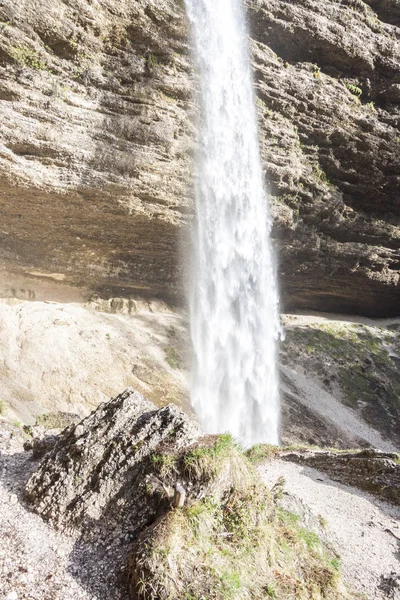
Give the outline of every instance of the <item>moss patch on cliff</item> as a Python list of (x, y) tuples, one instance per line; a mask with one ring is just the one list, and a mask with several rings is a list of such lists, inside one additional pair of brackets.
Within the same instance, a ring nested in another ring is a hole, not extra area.
[(386, 435), (397, 436), (396, 425), (400, 416), (400, 376), (398, 368), (400, 360), (400, 347), (399, 334), (395, 326), (380, 327), (353, 323), (330, 322), (326, 324), (318, 323), (306, 326), (288, 328), (282, 354), (284, 363), (301, 366), (305, 371), (317, 377), (329, 391), (336, 391), (344, 404), (360, 412), (365, 420)]

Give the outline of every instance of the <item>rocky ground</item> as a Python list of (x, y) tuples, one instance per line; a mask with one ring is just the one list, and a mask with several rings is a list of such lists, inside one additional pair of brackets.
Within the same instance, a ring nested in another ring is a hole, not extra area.
[(102, 401), (107, 400), (119, 389), (132, 385), (160, 405), (172, 402), (183, 404), (187, 399), (187, 381), (185, 348), (188, 344), (183, 318), (161, 303), (143, 303), (118, 299), (109, 302), (95, 302), (88, 306), (61, 303), (0, 301), (0, 374), (2, 382), (1, 406), (10, 418), (25, 424), (32, 424), (37, 416), (45, 412), (63, 411), (85, 415)]
[(131, 547), (129, 537), (124, 533), (112, 541), (102, 540), (91, 546), (79, 543), (78, 537), (59, 533), (50, 527), (36, 514), (32, 513), (24, 500), (24, 490), (27, 479), (37, 464), (31, 460), (31, 453), (23, 450), (24, 439), (16, 427), (7, 425), (2, 421), (0, 425), (0, 498), (1, 502), (0, 535), (2, 542), (0, 549), (0, 596), (2, 600), (86, 600), (127, 599), (127, 592), (119, 588), (118, 573), (115, 568), (115, 564), (124, 564)]
[[(9, 300), (0, 302), (0, 372), (2, 383), (0, 410), (12, 420), (31, 425), (41, 414), (62, 411), (84, 416), (101, 402), (110, 398), (116, 390), (132, 385), (159, 406), (174, 402), (190, 411), (188, 399), (189, 337), (185, 315), (159, 302), (142, 302), (116, 298), (110, 301), (98, 300), (86, 305), (74, 303), (28, 302)], [(348, 448), (368, 445), (392, 452), (400, 447), (400, 440), (397, 426), (400, 416), (398, 393), (400, 386), (398, 363), (400, 354), (398, 320), (382, 321), (332, 315), (282, 315), (287, 337), (281, 348), (281, 382), (283, 402), (282, 427), (282, 441), (286, 444), (299, 443)]]
[(377, 499), (359, 489), (332, 480), (322, 471), (280, 460), (274, 460), (261, 468), (262, 476), (270, 487), (281, 477), (285, 477), (285, 489), (305, 503), (315, 516), (320, 516), (329, 538), (334, 544), (341, 557), (343, 572), (346, 580), (361, 594), (361, 598), (375, 600), (400, 599), (400, 509)]
[[(326, 420), (337, 429), (336, 438), (343, 447), (350, 447), (355, 438), (367, 440), (370, 445), (389, 450), (400, 445), (398, 426), (400, 411), (399, 399), (400, 385), (398, 365), (400, 354), (398, 320), (375, 320), (352, 316), (314, 313), (314, 315), (300, 314), (283, 316), (286, 338), (281, 348), (281, 363), (282, 385), (288, 409), (287, 419), (294, 429), (298, 420), (307, 419), (306, 411), (311, 409), (313, 415)], [(309, 427), (310, 435), (302, 440), (307, 443), (326, 444), (323, 422), (313, 428), (311, 421)], [(334, 437), (332, 428), (329, 436)]]
[[(108, 600), (112, 599), (128, 600), (127, 573), (125, 569), (139, 530), (159, 504), (156, 488), (162, 481), (169, 482), (171, 465), (165, 458), (158, 466), (153, 459), (147, 464), (145, 457), (158, 450), (161, 439), (169, 440), (162, 452), (171, 452), (200, 435), (179, 411), (147, 413), (151, 405), (139, 397), (124, 394), (78, 428), (71, 427), (60, 447), (46, 457), (42, 467), (22, 445), (26, 439), (19, 428), (2, 418), (0, 422), (0, 495), (1, 501), (0, 532), (3, 542), (0, 548), (0, 599), (5, 600)], [(286, 519), (299, 519), (312, 531), (310, 541), (317, 535), (332, 547), (343, 575), (352, 596), (344, 591), (339, 597), (369, 600), (399, 600), (400, 555), (399, 507), (378, 500), (367, 493), (329, 478), (325, 472), (289, 462), (285, 460), (271, 457), (259, 467), (260, 475), (270, 488), (281, 489), (284, 477), (284, 495), (277, 494)], [(201, 487), (188, 488), (192, 496), (207, 494), (207, 479), (202, 475)], [(86, 457), (83, 464), (76, 453), (77, 439), (83, 440), (81, 447)], [(123, 435), (135, 440), (134, 450), (123, 443)], [(112, 453), (97, 452), (96, 446), (114, 447)], [(162, 564), (164, 555), (160, 547), (157, 561)], [(95, 515), (100, 509), (102, 516), (96, 526)], [(96, 486), (92, 485), (94, 470), (98, 473)], [(225, 474), (222, 486), (232, 485)], [(116, 466), (123, 454), (122, 471)], [(177, 569), (173, 556), (169, 569)], [(164, 425), (152, 426), (162, 417)], [(76, 493), (78, 502), (72, 501), (71, 492)], [(278, 564), (285, 567), (286, 558), (281, 558)], [(32, 508), (53, 524), (46, 523)], [(149, 496), (148, 485), (156, 486)], [(130, 482), (133, 476), (136, 482), (133, 489)], [(52, 528), (57, 524), (65, 533)], [(216, 454), (213, 459), (218, 466), (219, 458)], [(157, 476), (150, 474), (155, 467)], [(140, 437), (142, 445), (136, 443)]]

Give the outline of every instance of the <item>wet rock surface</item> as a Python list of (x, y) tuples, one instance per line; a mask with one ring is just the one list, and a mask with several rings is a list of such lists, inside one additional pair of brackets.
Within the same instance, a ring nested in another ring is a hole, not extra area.
[[(25, 0), (19, 3), (3, 0), (0, 6), (0, 47), (2, 138), (0, 177), (3, 231), (0, 240), (3, 279), (1, 294), (35, 298), (46, 284), (54, 295), (63, 285), (70, 295), (77, 286), (85, 297), (96, 291), (102, 296), (161, 295), (176, 301), (182, 298), (183, 266), (179, 258), (179, 236), (194, 212), (189, 182), (192, 170), (191, 157), (195, 136), (191, 120), (195, 111), (195, 80), (188, 48), (188, 28), (181, 3), (165, 0), (155, 5), (148, 0), (98, 3)], [(367, 2), (256, 0), (247, 2), (265, 175), (271, 191), (284, 307), (328, 310), (382, 316), (398, 314), (400, 296), (399, 273), (399, 105), (400, 65), (398, 8), (396, 2)]]

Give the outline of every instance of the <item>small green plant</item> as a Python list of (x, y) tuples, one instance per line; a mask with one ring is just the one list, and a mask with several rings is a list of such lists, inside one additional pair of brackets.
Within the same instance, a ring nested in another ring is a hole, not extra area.
[[(171, 104), (176, 104), (178, 99), (163, 92), (161, 94), (161, 99), (165, 102), (167, 102)], [(171, 329), (175, 329), (172, 325), (171, 328)]]
[(313, 76), (317, 79), (321, 79), (321, 71), (320, 67), (316, 64), (313, 64)]
[(10, 24), (10, 21), (0, 21), (0, 33), (4, 32)]
[(329, 180), (327, 175), (323, 169), (322, 169), (318, 163), (314, 164), (312, 173), (316, 180), (322, 184), (327, 186), (332, 190), (336, 189), (334, 184), (330, 181)]
[(278, 479), (274, 485), (271, 489), (271, 493), (274, 501), (275, 503), (282, 498), (284, 493), (286, 482), (285, 478), (282, 476), (278, 478)]
[(176, 461), (176, 457), (172, 455), (168, 454), (152, 454), (151, 459), (152, 463), (155, 469), (162, 477), (166, 477), (171, 474), (175, 467)]
[(275, 457), (278, 452), (280, 451), (280, 447), (268, 444), (257, 444), (252, 447), (246, 451), (246, 455), (250, 461), (254, 464), (258, 464), (271, 459)]
[(298, 525), (300, 521), (300, 517), (294, 513), (291, 512), (281, 508), (278, 508), (278, 515), (281, 522), (287, 526), (292, 527), (294, 527)]
[(159, 65), (159, 60), (156, 54), (151, 54), (147, 56), (146, 62), (147, 66), (150, 71), (154, 71)]
[(327, 527), (327, 522), (326, 518), (325, 518), (321, 515), (319, 515), (318, 518), (320, 524), (323, 529), (326, 529)]
[[(222, 522), (222, 514), (218, 503), (211, 498), (207, 498), (193, 504), (186, 509), (186, 517), (190, 527), (195, 537), (198, 538), (202, 535), (207, 534), (216, 526), (220, 526)], [(205, 524), (205, 528), (201, 527)]]
[(171, 345), (170, 345), (165, 348), (165, 352), (166, 360), (170, 367), (174, 369), (179, 369), (181, 366), (182, 362), (179, 353), (175, 347)]
[(361, 97), (362, 93), (362, 89), (359, 87), (353, 84), (349, 83), (345, 83), (346, 88), (350, 91), (350, 93), (359, 99)]
[(52, 87), (51, 88), (51, 95), (55, 97), (58, 100), (66, 100), (66, 96), (67, 92), (71, 89), (66, 85), (60, 85), (57, 83), (53, 83)]
[(257, 106), (263, 109), (266, 109), (267, 107), (264, 101), (259, 97), (257, 97), (256, 102)]
[(238, 449), (230, 434), (217, 435), (215, 442), (211, 445), (206, 445), (197, 447), (187, 453), (183, 458), (183, 462), (184, 468), (189, 477), (202, 480), (207, 481), (215, 477), (224, 461), (239, 450)]
[(47, 66), (45, 62), (41, 60), (39, 56), (36, 51), (29, 48), (25, 46), (16, 46), (11, 48), (10, 54), (15, 61), (21, 66), (30, 68), (37, 71), (46, 70)]
[(276, 587), (272, 584), (267, 584), (265, 591), (268, 597), (272, 598), (276, 598)]
[(232, 598), (236, 597), (236, 592), (238, 592), (242, 587), (240, 575), (235, 571), (231, 571), (227, 570), (221, 574), (220, 579), (224, 593), (227, 598)]

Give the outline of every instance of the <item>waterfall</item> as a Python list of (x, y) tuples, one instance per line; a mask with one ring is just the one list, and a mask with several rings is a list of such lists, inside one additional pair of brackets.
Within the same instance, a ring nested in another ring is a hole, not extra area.
[(205, 431), (209, 433), (229, 432), (246, 446), (260, 442), (278, 443), (279, 405), (276, 348), (280, 330), (277, 292), (270, 235), (271, 226), (258, 143), (258, 131), (244, 10), (240, 0), (185, 0), (187, 13), (192, 26), (195, 58), (199, 72), (200, 94), (199, 136), (195, 178), (196, 220), (194, 235), (194, 258), (190, 304), (192, 341), (194, 352), (191, 381), (191, 402)]

